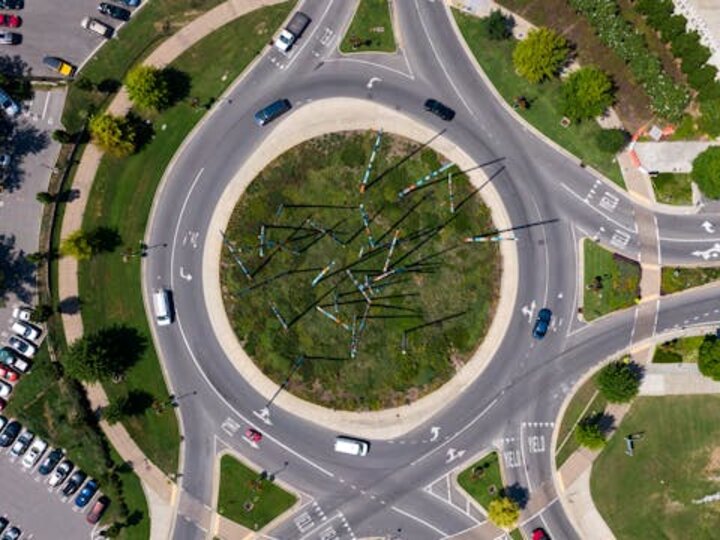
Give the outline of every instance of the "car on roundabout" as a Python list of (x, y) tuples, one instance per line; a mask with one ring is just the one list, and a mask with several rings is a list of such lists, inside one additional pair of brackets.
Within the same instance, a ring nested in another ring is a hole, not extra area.
[(431, 98), (426, 100), (424, 104), (424, 108), (426, 111), (431, 113), (446, 121), (451, 121), (455, 115), (455, 111), (441, 102), (437, 100)]
[(258, 431), (252, 428), (248, 428), (245, 432), (245, 437), (251, 442), (255, 443), (259, 443), (262, 439), (262, 434)]
[(552, 318), (552, 311), (547, 308), (543, 308), (538, 312), (538, 316), (534, 326), (532, 334), (534, 338), (539, 340), (544, 338), (548, 331), (550, 327), (550, 323)]
[(550, 540), (550, 538), (547, 534), (544, 529), (541, 528), (537, 528), (532, 531), (532, 537), (531, 535), (532, 540)]

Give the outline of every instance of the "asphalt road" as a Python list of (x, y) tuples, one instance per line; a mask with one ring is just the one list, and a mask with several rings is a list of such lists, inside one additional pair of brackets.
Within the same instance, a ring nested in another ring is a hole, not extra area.
[[(445, 538), (479, 526), (484, 520), (454, 495), (442, 496), (441, 486), (460, 462), (486, 449), (498, 449), (508, 474), (505, 480), (525, 502), (529, 518), (522, 526), (527, 531), (542, 525), (554, 539), (577, 537), (558, 503), (552, 480), (550, 437), (560, 406), (576, 381), (591, 367), (628, 346), (633, 338), (637, 310), (627, 310), (588, 326), (577, 321), (577, 239), (589, 236), (637, 261), (640, 251), (635, 204), (625, 193), (601, 181), (525, 129), (496, 100), (477, 73), (454, 34), (443, 3), (424, 0), (396, 2), (402, 45), (399, 55), (340, 56), (335, 45), (352, 14), (353, 2), (306, 0), (301, 7), (314, 21), (289, 58), (269, 49), (189, 142), (168, 174), (147, 232), (147, 244), (170, 244), (166, 250), (154, 250), (143, 267), (146, 292), (158, 286), (173, 288), (178, 322), (158, 332), (158, 344), (176, 395), (189, 395), (180, 402), (184, 440), (179, 519), (175, 521), (174, 539), (203, 538), (202, 524), (183, 510), (193, 502), (212, 504), (212, 462), (220, 447), (230, 446), (306, 494), (309, 502), (268, 534), (277, 539), (351, 538), (377, 535), (415, 540)], [(517, 230), (520, 277), (514, 317), (499, 348), (483, 375), (428, 423), (393, 441), (372, 441), (372, 453), (360, 461), (332, 452), (333, 431), (277, 408), (272, 411), (272, 426), (263, 425), (254, 414), (266, 401), (236, 373), (210, 329), (202, 288), (202, 250), (212, 213), (230, 178), (269, 132), (282, 129), (282, 120), (260, 130), (251, 120), (254, 112), (275, 98), (289, 98), (296, 107), (336, 95), (367, 99), (390, 106), (439, 130), (447, 128), (446, 136), (481, 163), (499, 160), (489, 171)], [(711, 249), (720, 235), (698, 238), (698, 229), (706, 219), (720, 226), (718, 216), (657, 216), (663, 263), (691, 263), (704, 258), (692, 252)], [(665, 331), (686, 324), (717, 320), (717, 291), (660, 300), (655, 330)], [(531, 326), (538, 309), (549, 305), (556, 320), (547, 338), (540, 342), (531, 339)], [(423, 112), (422, 103), (427, 97), (436, 97), (459, 112), (449, 125)], [(243, 441), (242, 432), (247, 425), (257, 425), (265, 435), (260, 452)], [(191, 232), (199, 232), (197, 246), (182, 241)], [(374, 76), (383, 79), (368, 90), (367, 83)], [(433, 438), (430, 427), (439, 427), (439, 436)], [(181, 279), (180, 268), (194, 279)]]

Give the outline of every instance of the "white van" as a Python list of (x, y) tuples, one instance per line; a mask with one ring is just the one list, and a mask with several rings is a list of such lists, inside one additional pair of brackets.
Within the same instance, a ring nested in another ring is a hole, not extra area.
[(342, 436), (336, 437), (334, 448), (335, 452), (351, 455), (360, 456), (366, 456), (369, 451), (369, 443), (363, 440)]
[(164, 289), (158, 289), (153, 291), (152, 298), (153, 308), (158, 326), (165, 326), (171, 324), (172, 320), (172, 316), (170, 306), (170, 301), (168, 291)]

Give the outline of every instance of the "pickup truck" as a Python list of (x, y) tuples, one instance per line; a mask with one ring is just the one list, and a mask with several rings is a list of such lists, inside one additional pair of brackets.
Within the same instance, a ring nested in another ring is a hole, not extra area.
[(294, 43), (302, 34), (310, 23), (311, 21), (310, 17), (304, 13), (298, 11), (293, 16), (288, 24), (281, 32), (274, 44), (277, 49), (283, 52), (287, 52), (291, 48)]

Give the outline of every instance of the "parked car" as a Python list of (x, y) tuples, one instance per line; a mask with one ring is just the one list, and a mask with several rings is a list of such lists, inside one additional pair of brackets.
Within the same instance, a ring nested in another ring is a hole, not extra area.
[(32, 344), (16, 336), (11, 336), (8, 340), (8, 345), (15, 350), (21, 354), (25, 356), (30, 358), (34, 356), (38, 349)]
[(11, 445), (15, 440), (20, 432), (22, 428), (21, 424), (16, 421), (11, 421), (0, 435), (0, 447), (7, 447)]
[(5, 154), (0, 154), (0, 169), (5, 169), (9, 168), (12, 161), (10, 154), (4, 153)]
[(74, 464), (69, 460), (65, 458), (57, 467), (53, 472), (48, 482), (51, 487), (55, 487), (61, 485), (65, 480), (68, 476), (74, 467)]
[(25, 468), (32, 468), (37, 462), (48, 446), (46, 442), (41, 439), (37, 438), (33, 443), (24, 457), (22, 463)]
[(11, 349), (7, 347), (2, 347), (4, 348), (0, 348), (0, 364), (8, 366), (21, 373), (26, 373), (29, 368), (29, 364), (25, 360), (18, 358), (15, 352)]
[(434, 99), (429, 99), (425, 101), (424, 106), (425, 110), (437, 116), (446, 121), (451, 121), (456, 114), (454, 110), (448, 107), (442, 103)]
[(0, 9), (21, 9), (25, 6), (23, 0), (0, 0)]
[(107, 39), (111, 38), (114, 32), (114, 28), (96, 19), (89, 17), (85, 17), (81, 22), (82, 27)]
[(18, 527), (14, 526), (15, 527), (11, 527), (2, 537), (1, 540), (16, 540), (20, 537), (22, 533), (20, 529)]
[(0, 31), (0, 45), (14, 45), (20, 42), (21, 38), (20, 34), (12, 32), (6, 31)]
[(552, 311), (547, 308), (542, 308), (538, 313), (538, 317), (535, 323), (532, 334), (534, 338), (539, 339), (544, 338), (549, 328), (552, 315)]
[(0, 398), (5, 398), (9, 397), (12, 392), (12, 386), (7, 383), (3, 381), (0, 381)]
[(51, 56), (47, 56), (43, 58), (43, 64), (52, 70), (64, 76), (71, 77), (75, 74), (76, 70), (76, 66), (73, 65), (58, 57)]
[(9, 520), (8, 519), (4, 517), (0, 517), (0, 533), (1, 533), (6, 529), (9, 524)]
[(0, 433), (7, 424), (8, 422), (8, 418), (2, 415), (0, 415)]
[(0, 398), (0, 412), (4, 411), (7, 406), (7, 401), (4, 399)]
[[(24, 306), (18, 306), (12, 309), (12, 317), (18, 320), (26, 322), (30, 321), (31, 316), (33, 311), (30, 307)], [(7, 165), (9, 166), (9, 162)]]
[(119, 20), (125, 21), (129, 20), (131, 14), (129, 10), (106, 2), (101, 2), (97, 8), (100, 13)]
[(29, 430), (25, 430), (18, 438), (11, 448), (11, 453), (18, 457), (26, 452), (28, 448), (32, 442), (34, 438), (34, 434)]
[(12, 382), (16, 382), (19, 378), (19, 374), (15, 371), (9, 367), (4, 365), (0, 365), (0, 377), (8, 381)]
[(11, 28), (15, 28), (19, 27), (22, 23), (22, 19), (18, 16), (9, 14), (0, 14), (0, 26), (8, 27)]
[(98, 497), (98, 499), (91, 508), (91, 509), (86, 518), (87, 522), (91, 524), (94, 524), (98, 522), (105, 510), (109, 504), (110, 500), (105, 496)]
[(75, 493), (85, 480), (87, 476), (82, 470), (76, 470), (67, 482), (62, 491), (62, 494), (66, 496), (70, 496)]
[(550, 540), (550, 538), (547, 534), (544, 529), (540, 528), (537, 528), (532, 531), (532, 540)]
[(93, 479), (90, 479), (85, 485), (75, 499), (75, 505), (80, 508), (85, 507), (96, 493), (98, 488), (97, 482)]
[(120, 0), (122, 3), (129, 7), (138, 7), (140, 4), (140, 0)]
[(20, 108), (16, 102), (2, 89), (0, 89), (0, 106), (5, 112), (9, 116), (15, 116), (20, 113)]
[(32, 325), (26, 322), (17, 320), (13, 323), (11, 327), (12, 331), (21, 337), (25, 339), (35, 341), (39, 337), (41, 333), (39, 329)]
[(64, 456), (64, 452), (60, 448), (55, 448), (45, 457), (38, 468), (38, 471), (41, 475), (46, 476), (51, 472)]

